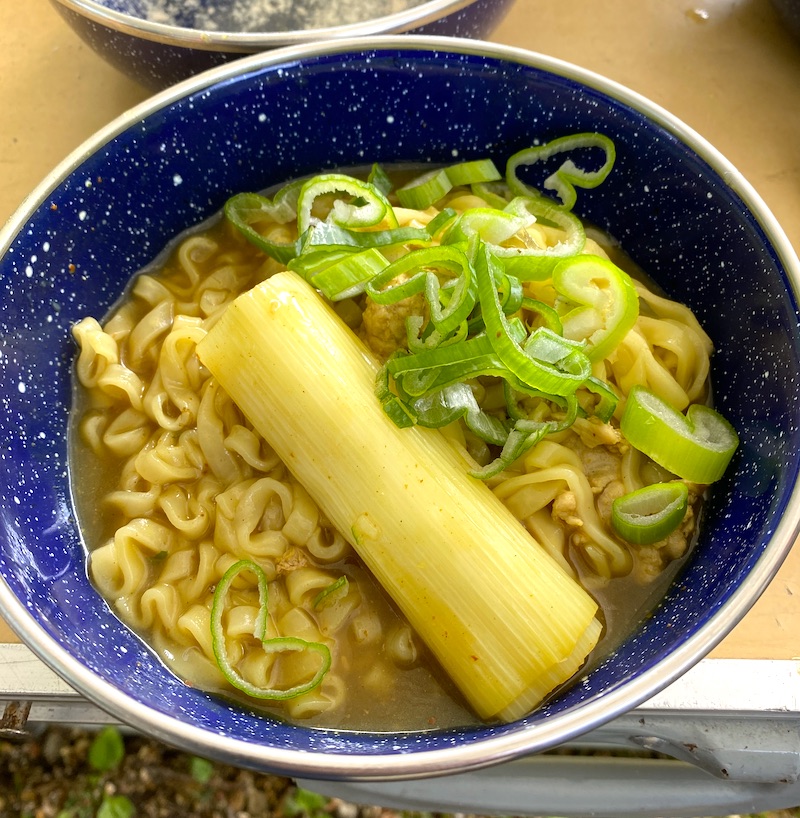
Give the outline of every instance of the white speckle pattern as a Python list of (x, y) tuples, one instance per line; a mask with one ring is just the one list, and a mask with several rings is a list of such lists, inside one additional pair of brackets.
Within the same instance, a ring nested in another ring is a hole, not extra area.
[[(293, 775), (324, 757), (355, 756), (360, 772), (376, 759), (400, 767), (427, 750), (448, 749), (456, 769), (463, 748), (487, 738), (519, 738), (519, 752), (545, 748), (538, 731), (547, 730), (551, 744), (562, 720), (580, 708), (590, 723), (603, 720), (605, 694), (644, 672), (657, 682), (659, 664), (690, 636), (702, 633), (765, 551), (797, 477), (800, 437), (797, 426), (800, 379), (800, 337), (795, 287), (800, 271), (785, 271), (762, 228), (729, 184), (674, 136), (628, 105), (522, 61), (470, 55), (454, 43), (446, 52), (427, 52), (419, 46), (313, 57), (281, 65), (248, 69), (211, 87), (200, 88), (132, 123), (58, 183), (0, 253), (0, 497), (0, 571), (10, 587), (11, 599), (96, 678), (147, 706), (155, 724), (180, 745), (187, 729), (203, 731), (210, 754), (218, 735), (240, 742), (230, 760)], [(571, 132), (591, 129), (606, 132), (617, 146), (617, 165), (603, 187), (579, 192), (577, 211), (613, 234), (671, 296), (688, 301), (716, 343), (713, 375), (716, 400), (743, 440), (733, 474), (716, 488), (706, 510), (706, 530), (694, 555), (660, 609), (599, 667), (520, 724), (407, 735), (351, 735), (284, 726), (182, 685), (110, 612), (86, 579), (84, 553), (71, 508), (66, 439), (74, 350), (69, 328), (78, 317), (104, 314), (134, 272), (151, 261), (175, 234), (218, 211), (232, 192), (260, 189), (314, 171), (375, 161), (447, 162), (489, 156), (499, 163), (519, 149)], [(299, 751), (289, 768), (270, 755), (279, 749)]]

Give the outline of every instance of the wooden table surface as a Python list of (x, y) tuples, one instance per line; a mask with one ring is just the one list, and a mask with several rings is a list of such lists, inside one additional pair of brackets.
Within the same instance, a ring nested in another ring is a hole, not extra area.
[[(519, 0), (491, 39), (576, 63), (628, 86), (672, 112), (714, 144), (747, 177), (772, 210), (796, 249), (800, 249), (800, 45), (785, 30), (768, 0), (561, 0), (555, 3)], [(0, 0), (0, 223), (5, 221), (52, 168), (98, 129), (150, 95), (148, 91), (103, 62), (66, 25), (47, 0)], [(795, 547), (771, 586), (739, 626), (714, 650), (717, 658), (783, 659), (800, 658), (800, 546)], [(11, 629), (0, 620), (0, 641), (17, 641)]]

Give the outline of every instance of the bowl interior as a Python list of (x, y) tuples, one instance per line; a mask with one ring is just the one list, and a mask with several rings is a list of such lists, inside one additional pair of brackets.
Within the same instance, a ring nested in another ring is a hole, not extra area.
[[(532, 56), (453, 43), (433, 49), (414, 38), (368, 51), (317, 47), (301, 58), (264, 57), (246, 62), (151, 102), (147, 110), (96, 141), (74, 167), (65, 167), (6, 233), (7, 246), (0, 262), (0, 391), (4, 410), (0, 415), (0, 573), (6, 582), (1, 608), (26, 638), (77, 687), (123, 719), (171, 741), (255, 767), (306, 775), (370, 774), (370, 758), (389, 758), (381, 772), (425, 772), (415, 759), (441, 749), (451, 754), (450, 770), (465, 763), (459, 753), (484, 741), (509, 740), (518, 752), (542, 748), (614, 715), (605, 702), (639, 678), (647, 681), (634, 695), (654, 694), (676, 671), (667, 660), (690, 641), (706, 651), (735, 623), (725, 620), (724, 611), (765, 552), (788, 549), (787, 537), (770, 540), (788, 506), (797, 476), (800, 445), (795, 410), (800, 364), (795, 281), (743, 200), (725, 177), (672, 132), (631, 105), (591, 86), (601, 81)], [(580, 192), (576, 211), (610, 231), (671, 296), (691, 305), (716, 344), (713, 373), (717, 405), (739, 431), (742, 444), (729, 476), (714, 488), (700, 541), (684, 571), (655, 613), (599, 668), (520, 723), (410, 735), (350, 734), (288, 727), (183, 685), (118, 621), (88, 582), (85, 555), (71, 506), (65, 433), (71, 398), (72, 323), (84, 315), (103, 315), (135, 272), (153, 258), (174, 235), (217, 211), (234, 191), (257, 190), (317, 170), (382, 161), (449, 162), (490, 155), (498, 162), (531, 143), (582, 130), (600, 130), (616, 141), (617, 166), (602, 187)], [(283, 756), (289, 750), (322, 751), (326, 756)], [(633, 693), (612, 706), (638, 704)]]

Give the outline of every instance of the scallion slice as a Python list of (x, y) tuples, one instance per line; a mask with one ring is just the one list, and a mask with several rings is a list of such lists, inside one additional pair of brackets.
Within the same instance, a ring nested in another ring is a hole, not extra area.
[(594, 255), (582, 254), (561, 262), (553, 271), (553, 286), (565, 302), (573, 306), (561, 318), (564, 336), (576, 340), (586, 340), (585, 353), (593, 361), (601, 360), (610, 354), (636, 322), (638, 315), (638, 295), (629, 275), (610, 261)]
[(244, 235), (247, 240), (263, 252), (285, 265), (298, 254), (298, 241), (278, 242), (270, 239), (255, 229), (254, 225), (264, 221), (279, 224), (286, 224), (296, 218), (296, 202), (299, 195), (300, 185), (295, 183), (286, 186), (271, 200), (257, 193), (240, 193), (227, 200), (224, 209), (225, 215), (229, 222)]
[(310, 276), (307, 280), (326, 297), (333, 301), (338, 301), (359, 295), (373, 278), (384, 270), (389, 263), (377, 248), (372, 248), (360, 252), (347, 254)]
[(665, 469), (683, 479), (700, 484), (713, 483), (722, 477), (739, 444), (737, 433), (728, 421), (712, 408), (701, 404), (692, 404), (684, 415), (644, 386), (634, 386), (630, 391), (620, 423), (622, 433), (631, 445), (648, 456)]
[[(314, 222), (312, 215), (313, 203), (322, 195), (339, 194), (333, 201), (332, 209), (327, 220), (337, 225), (351, 229), (374, 227), (387, 218), (389, 227), (397, 227), (397, 221), (390, 203), (380, 189), (373, 185), (343, 174), (321, 174), (313, 177), (304, 183), (300, 190), (297, 202), (297, 212), (298, 232), (302, 235)], [(340, 194), (347, 194), (348, 200), (344, 199)]]
[[(211, 618), (212, 647), (217, 664), (225, 678), (232, 686), (254, 698), (274, 700), (284, 700), (294, 698), (312, 690), (320, 684), (330, 668), (332, 659), (329, 648), (322, 643), (312, 642), (294, 637), (283, 637), (265, 638), (268, 614), (268, 589), (266, 575), (259, 565), (250, 560), (240, 560), (231, 566), (225, 573), (215, 589), (212, 603)], [(318, 654), (319, 666), (313, 677), (306, 682), (289, 688), (277, 688), (255, 685), (244, 678), (231, 663), (228, 654), (223, 620), (226, 600), (231, 585), (243, 572), (249, 572), (255, 576), (259, 595), (259, 610), (253, 634), (261, 642), (263, 650), (268, 653), (304, 652)]]
[(519, 231), (535, 222), (535, 217), (530, 213), (513, 213), (491, 208), (470, 208), (462, 213), (451, 226), (444, 238), (444, 244), (455, 244), (467, 242), (475, 236), (490, 245), (500, 245), (516, 235)]
[(613, 141), (601, 133), (579, 133), (554, 139), (544, 145), (527, 148), (514, 154), (508, 161), (506, 167), (506, 181), (512, 192), (521, 195), (535, 195), (539, 192), (521, 180), (518, 174), (518, 167), (532, 165), (546, 160), (561, 153), (589, 149), (601, 149), (604, 158), (596, 170), (588, 170), (578, 167), (571, 158), (567, 158), (558, 169), (544, 180), (543, 186), (557, 193), (565, 210), (571, 210), (577, 199), (576, 187), (587, 188), (595, 188), (604, 181), (614, 165), (616, 153)]
[(470, 161), (443, 168), (437, 168), (427, 171), (396, 190), (396, 194), (401, 205), (408, 208), (424, 210), (442, 199), (453, 187), (492, 182), (503, 179), (491, 158)]
[(492, 159), (485, 158), (476, 160), (468, 161), (447, 167), (446, 172), (449, 179), (454, 187), (464, 185), (483, 184), (497, 181), (503, 178)]
[(564, 239), (553, 246), (542, 248), (533, 246), (521, 247), (493, 246), (492, 251), (502, 262), (507, 273), (513, 274), (523, 281), (548, 279), (559, 262), (583, 252), (587, 240), (582, 222), (574, 214), (541, 195), (532, 196), (515, 196), (506, 206), (504, 212), (522, 218), (526, 217), (544, 225), (556, 227), (564, 232)]
[(349, 582), (346, 575), (343, 575), (319, 592), (314, 599), (312, 607), (316, 610), (321, 610), (334, 604), (345, 597), (349, 591)]
[[(448, 335), (467, 319), (477, 300), (477, 291), (473, 279), (472, 267), (466, 255), (460, 248), (452, 246), (435, 246), (411, 251), (377, 273), (365, 285), (366, 292), (373, 301), (382, 304), (392, 304), (418, 293), (424, 293), (432, 324), (442, 336)], [(440, 274), (456, 281), (454, 285), (442, 299), (443, 284), (439, 279)]]
[(659, 483), (647, 486), (615, 499), (612, 504), (611, 522), (614, 529), (621, 538), (635, 545), (650, 545), (664, 539), (676, 529), (684, 519), (688, 504), (688, 487), (681, 480), (665, 483)]
[(443, 167), (429, 171), (414, 179), (396, 190), (396, 194), (400, 203), (403, 207), (421, 210), (425, 210), (433, 204), (441, 199), (452, 189), (453, 185), (448, 176), (447, 172)]

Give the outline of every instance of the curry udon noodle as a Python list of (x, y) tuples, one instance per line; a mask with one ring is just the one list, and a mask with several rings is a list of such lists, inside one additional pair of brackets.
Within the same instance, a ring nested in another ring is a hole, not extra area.
[[(72, 329), (79, 348), (72, 443), (73, 487), (93, 582), (114, 610), (186, 683), (312, 726), (375, 730), (418, 730), (521, 717), (620, 642), (661, 596), (695, 540), (704, 492), (723, 473), (738, 442), (732, 427), (708, 405), (711, 342), (689, 309), (659, 293), (608, 237), (573, 215), (577, 189), (600, 185), (615, 163), (614, 145), (600, 134), (577, 134), (522, 151), (511, 158), (502, 176), (491, 161), (467, 162), (426, 172), (375, 167), (360, 174), (331, 173), (289, 183), (272, 198), (244, 192), (229, 201), (224, 214), (183, 235), (135, 279), (103, 324), (87, 316)], [(540, 191), (521, 178), (556, 160)]]

